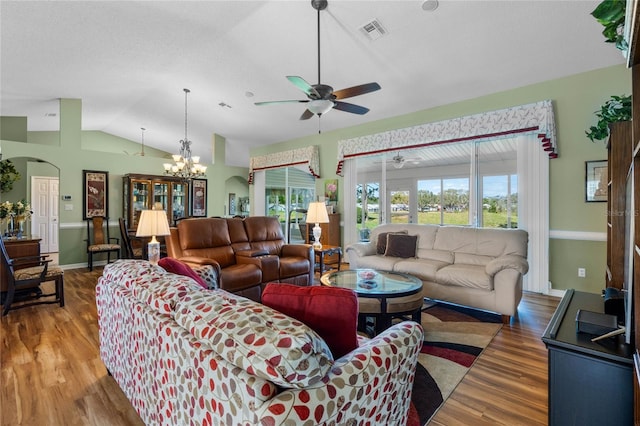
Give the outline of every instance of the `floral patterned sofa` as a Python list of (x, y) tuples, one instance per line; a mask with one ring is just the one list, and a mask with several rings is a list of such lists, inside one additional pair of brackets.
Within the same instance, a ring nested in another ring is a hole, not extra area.
[(402, 425), (406, 424), (418, 353), (422, 345), (423, 331), (419, 324), (408, 321), (396, 324), (373, 339), (361, 339), (357, 348), (338, 359), (334, 359), (324, 340), (307, 326), (269, 307), (219, 289), (205, 289), (191, 278), (173, 274), (142, 260), (121, 260), (106, 266), (96, 288), (101, 358), (146, 425), (312, 425), (371, 424)]

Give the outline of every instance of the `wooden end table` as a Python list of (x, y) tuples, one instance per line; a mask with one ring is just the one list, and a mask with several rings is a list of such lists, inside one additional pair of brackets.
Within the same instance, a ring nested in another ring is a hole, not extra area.
[(326, 256), (338, 255), (338, 259), (337, 270), (340, 271), (340, 267), (342, 258), (342, 250), (340, 246), (323, 245), (321, 249), (314, 248), (314, 253), (319, 265), (318, 270), (321, 276), (326, 272), (325, 265), (324, 261)]

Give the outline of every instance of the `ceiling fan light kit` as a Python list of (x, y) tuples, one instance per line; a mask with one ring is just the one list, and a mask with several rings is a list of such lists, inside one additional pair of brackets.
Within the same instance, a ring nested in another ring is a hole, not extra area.
[(340, 101), (342, 99), (348, 98), (376, 91), (381, 89), (380, 84), (373, 82), (334, 91), (331, 86), (321, 83), (320, 40), (320, 11), (326, 9), (328, 5), (328, 0), (312, 0), (311, 5), (317, 12), (317, 45), (318, 83), (313, 85), (310, 84), (301, 77), (297, 76), (287, 76), (288, 80), (306, 94), (308, 99), (304, 100), (291, 100), (279, 101), (257, 102), (254, 104), (259, 106), (263, 105), (287, 103), (307, 103), (307, 108), (300, 117), (301, 120), (306, 120), (315, 115), (321, 116), (332, 109), (338, 110), (360, 115), (366, 114), (369, 109), (362, 106)]

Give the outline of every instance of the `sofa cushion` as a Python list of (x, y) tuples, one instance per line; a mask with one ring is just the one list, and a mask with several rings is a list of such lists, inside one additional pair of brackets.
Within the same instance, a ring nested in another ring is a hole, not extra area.
[(407, 230), (399, 230), (401, 231), (385, 232), (378, 234), (378, 237), (376, 247), (376, 253), (382, 255), (384, 255), (386, 251), (387, 245), (387, 238), (389, 234), (407, 234)]
[(158, 265), (167, 271), (179, 275), (186, 276), (193, 279), (195, 281), (201, 286), (206, 289), (208, 286), (206, 282), (187, 264), (178, 260), (168, 257), (164, 257), (166, 258), (162, 258), (158, 261)]
[(358, 300), (354, 291), (348, 289), (320, 286), (302, 287), (290, 284), (270, 283), (265, 288), (262, 295), (262, 303), (296, 319), (308, 325), (322, 337), (330, 348), (335, 359), (339, 358), (358, 347), (357, 334)]
[(387, 236), (387, 244), (385, 254), (387, 256), (405, 258), (416, 257), (417, 235), (410, 235), (389, 233)]
[(475, 254), (461, 253), (455, 253), (455, 259), (454, 263), (458, 264), (458, 263), (474, 265), (480, 265), (485, 266), (494, 259), (494, 257)]
[(252, 374), (286, 388), (304, 388), (320, 382), (330, 369), (333, 359), (331, 352), (326, 343), (318, 334), (306, 325), (271, 308), (221, 290), (213, 290), (205, 292), (192, 293), (178, 302), (175, 317), (176, 322), (198, 339), (228, 361)]
[(440, 284), (444, 284), (489, 290), (493, 290), (493, 282), (491, 278), (486, 272), (485, 267), (480, 265), (456, 264), (443, 267), (436, 272), (436, 281)]
[(429, 259), (413, 258), (409, 258), (407, 259), (402, 259), (395, 263), (393, 271), (412, 275), (424, 281), (435, 281), (437, 271), (442, 268), (449, 265), (449, 263)]

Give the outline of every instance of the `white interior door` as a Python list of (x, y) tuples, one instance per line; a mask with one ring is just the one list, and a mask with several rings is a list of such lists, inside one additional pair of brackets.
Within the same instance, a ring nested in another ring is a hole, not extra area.
[(59, 181), (58, 177), (41, 177), (33, 176), (31, 183), (31, 195), (33, 214), (31, 218), (31, 234), (41, 238), (41, 253), (54, 253), (59, 251), (58, 235)]

